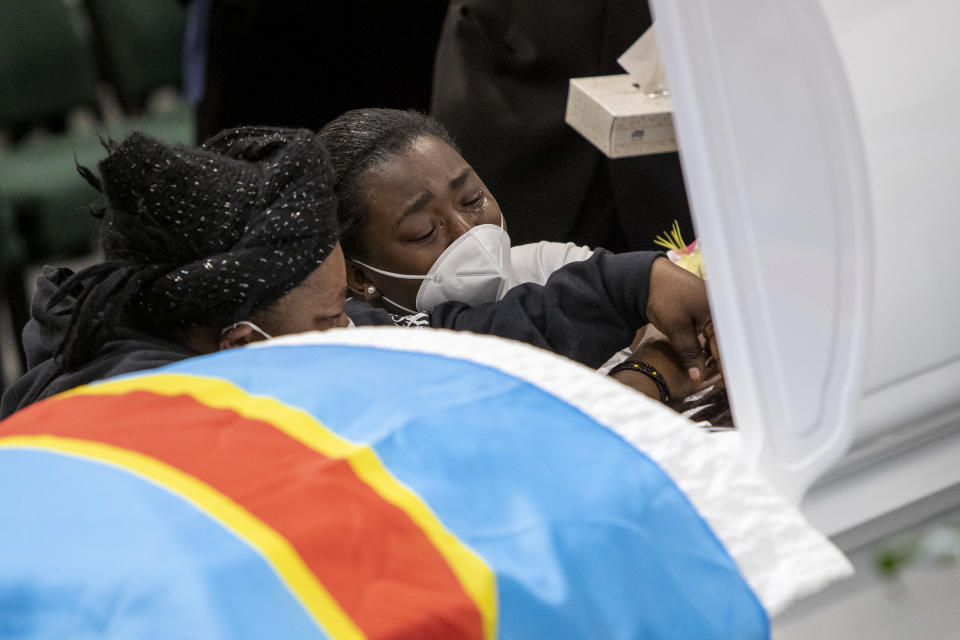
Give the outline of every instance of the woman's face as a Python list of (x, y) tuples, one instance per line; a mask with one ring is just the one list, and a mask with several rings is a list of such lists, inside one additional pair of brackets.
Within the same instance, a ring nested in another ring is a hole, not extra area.
[(346, 326), (349, 320), (344, 309), (347, 288), (345, 280), (345, 265), (341, 247), (338, 243), (322, 263), (299, 285), (276, 301), (256, 318), (258, 325), (270, 335), (275, 336), (312, 331), (322, 331), (333, 328)]
[[(347, 289), (345, 275), (345, 265), (341, 246), (337, 244), (322, 263), (296, 287), (264, 309), (254, 314), (248, 321), (256, 324), (261, 331), (274, 337), (309, 331), (322, 331), (333, 328), (348, 326), (349, 320), (344, 309)], [(222, 330), (213, 328), (205, 329), (196, 328), (188, 330), (180, 338), (183, 344), (200, 353), (207, 353), (239, 346), (264, 338), (247, 323), (240, 322)]]
[[(501, 212), (498, 204), (469, 164), (449, 145), (428, 134), (417, 139), (407, 151), (369, 170), (360, 177), (358, 187), (367, 209), (367, 221), (362, 233), (367, 263), (380, 269), (402, 274), (425, 275), (444, 250), (465, 232), (480, 224), (501, 224)], [(375, 285), (381, 294), (413, 309), (421, 281), (397, 279), (355, 265), (350, 268), (351, 289), (363, 296), (363, 279)]]

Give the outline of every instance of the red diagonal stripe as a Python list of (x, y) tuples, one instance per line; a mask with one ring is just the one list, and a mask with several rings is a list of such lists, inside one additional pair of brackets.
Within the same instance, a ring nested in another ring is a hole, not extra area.
[(248, 419), (231, 410), (213, 409), (188, 396), (167, 396), (139, 391), (120, 395), (96, 396), (80, 395), (38, 404), (11, 417), (2, 424), (2, 435), (52, 435), (96, 441), (148, 455), (193, 476), (221, 492), (288, 539), (317, 578), (369, 638), (483, 638), (481, 615), (443, 558), (418, 526), (399, 508), (385, 501), (360, 479), (345, 460), (327, 458), (264, 421)]

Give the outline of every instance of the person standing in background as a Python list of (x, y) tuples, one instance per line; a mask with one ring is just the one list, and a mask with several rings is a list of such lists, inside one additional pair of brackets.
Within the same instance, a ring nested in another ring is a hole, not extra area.
[(669, 228), (676, 218), (685, 237), (694, 237), (678, 156), (674, 153), (610, 160), (564, 122), (569, 78), (622, 73), (615, 60), (650, 26), (652, 19), (646, 0), (452, 0), (449, 4), (435, 59), (431, 114), (445, 126), (460, 146), (462, 153), (495, 192), (503, 209), (510, 212), (511, 235), (518, 244), (547, 240), (571, 242), (618, 251), (651, 249), (656, 235)]
[(185, 83), (189, 97), (197, 106), (197, 143), (226, 128), (248, 125), (301, 127), (315, 130), (347, 109), (373, 106), (427, 110), (429, 103), (434, 54), (447, 0), (419, 0), (413, 4), (394, 0), (356, 0), (352, 2), (310, 2), (291, 0), (192, 0), (188, 18), (185, 57)]

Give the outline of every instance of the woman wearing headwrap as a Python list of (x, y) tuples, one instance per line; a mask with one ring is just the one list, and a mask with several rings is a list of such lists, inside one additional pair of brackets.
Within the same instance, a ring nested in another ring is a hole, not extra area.
[(231, 158), (204, 150), (170, 147), (139, 134), (132, 134), (99, 164), (101, 180), (88, 171), (80, 171), (102, 191), (105, 203), (96, 208), (102, 219), (102, 243), (105, 261), (76, 273), (48, 267), (40, 278), (31, 320), (23, 335), (30, 370), (3, 395), (0, 418), (30, 403), (76, 386), (123, 373), (151, 368), (271, 336), (346, 325), (344, 264), (335, 217), (334, 177), (324, 148), (317, 135), (301, 130), (285, 130), (282, 138), (274, 137), (269, 158), (256, 162)]

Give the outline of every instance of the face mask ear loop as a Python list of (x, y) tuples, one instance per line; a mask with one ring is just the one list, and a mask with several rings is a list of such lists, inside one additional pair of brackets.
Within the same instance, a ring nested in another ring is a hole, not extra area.
[[(413, 275), (399, 274), (379, 269), (357, 260), (352, 259), (353, 263), (369, 269), (373, 271), (389, 277), (412, 280), (425, 280), (432, 279), (433, 276), (429, 275), (419, 276)], [(382, 299), (408, 314), (413, 315), (418, 312), (402, 305), (381, 294)]]
[(429, 279), (432, 276), (426, 275), (416, 275), (400, 274), (379, 269), (357, 260), (352, 260), (352, 262), (366, 268), (383, 275), (400, 279), (421, 280)]
[(390, 299), (384, 295), (381, 295), (381, 298), (395, 307), (405, 312), (409, 315), (414, 315), (418, 313), (416, 311), (402, 305)]
[(221, 337), (237, 327), (243, 325), (249, 326), (253, 330), (261, 335), (266, 339), (272, 339), (272, 336), (267, 333), (254, 323), (250, 321), (238, 321), (225, 328), (221, 331)]

